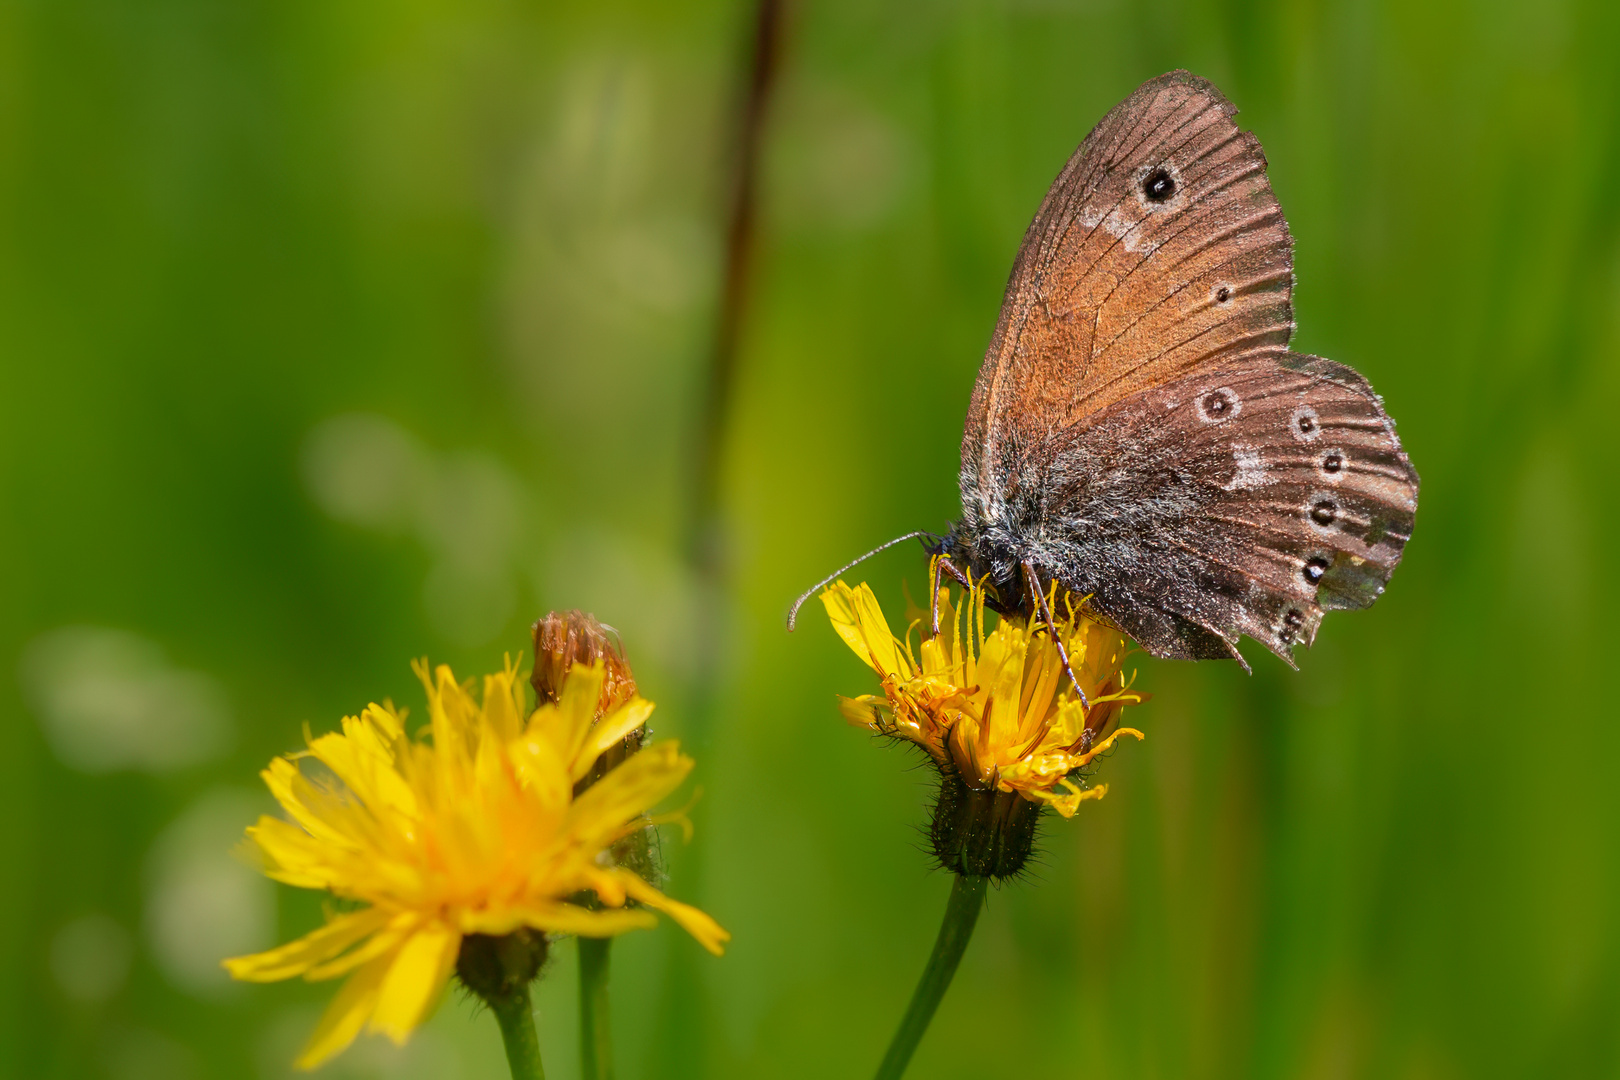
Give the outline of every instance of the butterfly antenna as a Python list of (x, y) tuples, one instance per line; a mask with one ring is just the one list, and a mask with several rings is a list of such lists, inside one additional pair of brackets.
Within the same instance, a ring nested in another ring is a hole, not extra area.
[(936, 540), (942, 539), (939, 535), (925, 530), (918, 530), (885, 542), (848, 563), (801, 594), (792, 605), (787, 617), (786, 625), (789, 632), (795, 631), (798, 612), (808, 599), (826, 586), (834, 582), (843, 574), (868, 559), (896, 545), (921, 537), (926, 537)]

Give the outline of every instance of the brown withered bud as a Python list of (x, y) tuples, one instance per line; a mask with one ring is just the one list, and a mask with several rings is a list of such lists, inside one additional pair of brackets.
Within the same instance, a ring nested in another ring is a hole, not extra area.
[[(573, 665), (604, 664), (605, 676), (594, 716), (599, 720), (637, 695), (637, 687), (630, 667), (616, 638), (593, 616), (575, 609), (568, 612), (551, 612), (532, 625), (535, 657), (531, 681), (540, 702), (558, 702)], [(640, 829), (620, 839), (611, 849), (614, 861), (654, 884), (661, 878), (652, 829)], [(645, 727), (637, 728), (599, 756), (589, 773), (575, 784), (574, 793), (576, 797), (640, 749), (646, 734)], [(599, 907), (593, 895), (582, 895), (575, 901)]]
[(608, 631), (594, 616), (575, 610), (564, 613), (551, 612), (532, 625), (535, 659), (531, 681), (539, 700), (554, 703), (560, 699), (563, 683), (573, 665), (591, 666), (601, 661), (605, 667), (605, 677), (596, 713), (597, 719), (628, 701), (637, 693), (635, 681), (621, 648)]
[[(533, 624), (532, 631), (535, 648), (535, 660), (531, 681), (539, 701), (555, 703), (560, 699), (564, 682), (574, 665), (591, 666), (599, 662), (604, 665), (605, 675), (595, 714), (598, 720), (636, 696), (637, 688), (630, 666), (614, 636), (592, 615), (574, 609), (568, 612), (551, 612)], [(641, 748), (646, 728), (637, 728), (600, 755), (589, 773), (574, 785), (576, 796)]]

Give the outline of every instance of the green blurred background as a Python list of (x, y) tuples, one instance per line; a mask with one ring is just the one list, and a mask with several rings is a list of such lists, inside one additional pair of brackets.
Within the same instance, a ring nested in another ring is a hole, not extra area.
[[(1620, 1077), (1620, 736), (1611, 671), (1620, 424), (1620, 11), (1610, 0), (1444, 3), (798, 0), (767, 134), (754, 302), (744, 328), (719, 496), (725, 571), (718, 590), (687, 567), (692, 462), (719, 289), (729, 119), (746, 58), (750, 4), (541, 4), (504, 0), (8, 0), (0, 12), (0, 1073), (16, 1077), (281, 1078), (331, 987), (226, 985), (216, 959), (304, 933), (320, 920), (318, 899), (257, 880), (228, 850), (265, 800), (254, 775), (268, 758), (383, 695), (421, 707), (406, 661), (425, 652), (472, 676), (526, 646), (526, 624), (547, 607), (586, 606), (621, 629), (661, 733), (699, 756), (696, 841), (669, 840), (673, 895), (701, 904), (736, 933), (730, 954), (714, 961), (668, 924), (615, 947), (616, 1018), (621, 1077), (843, 1077), (873, 1069), (930, 945), (949, 885), (919, 850), (928, 774), (840, 720), (832, 696), (872, 685), (817, 612), (790, 638), (780, 619), (796, 591), (871, 543), (952, 517), (961, 418), (1019, 237), (1051, 178), (1091, 125), (1144, 78), (1183, 65), (1218, 82), (1261, 138), (1297, 240), (1299, 348), (1355, 365), (1382, 391), (1425, 482), (1416, 536), (1386, 598), (1372, 611), (1332, 616), (1297, 674), (1250, 647), (1255, 669), (1142, 661), (1144, 744), (1124, 746), (1101, 769), (1110, 797), (1049, 828), (1037, 875), (997, 892), (912, 1072), (914, 1077)], [(405, 1052), (365, 1040), (326, 1070), (333, 1077), (500, 1077), (496, 1025), (454, 996)], [(576, 1076), (573, 946), (562, 944), (537, 1000), (552, 1075)], [(922, 558), (907, 548), (862, 570), (891, 602), (921, 584)]]

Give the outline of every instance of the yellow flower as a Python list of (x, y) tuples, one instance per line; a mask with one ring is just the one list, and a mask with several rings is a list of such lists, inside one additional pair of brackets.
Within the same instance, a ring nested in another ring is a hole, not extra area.
[[(604, 681), (603, 665), (573, 667), (557, 702), (544, 704), (525, 718), (524, 686), (513, 664), (486, 678), (481, 702), (442, 665), (431, 673), (424, 661), (412, 665), (428, 691), (429, 723), (415, 740), (405, 735), (404, 713), (385, 703), (343, 720), (343, 732), (309, 737), (307, 751), (279, 757), (261, 774), (291, 820), (265, 816), (247, 830), (271, 878), (299, 887), (320, 889), (366, 906), (330, 916), (324, 927), (278, 949), (224, 961), (233, 977), (253, 981), (347, 978), (297, 1062), (311, 1069), (346, 1047), (364, 1027), (400, 1042), (431, 1013), (457, 960), (464, 934), (505, 935), (522, 930), (604, 937), (656, 924), (650, 909), (663, 910), (717, 956), (730, 935), (699, 909), (676, 902), (604, 854), (620, 839), (659, 820), (686, 820), (679, 813), (649, 820), (645, 812), (680, 786), (694, 763), (672, 742), (649, 744), (577, 795), (574, 790), (605, 750), (642, 728), (654, 705), (634, 694), (593, 723)], [(601, 902), (596, 909), (571, 900), (588, 891)]]
[(913, 742), (925, 749), (948, 775), (958, 775), (970, 789), (997, 791), (1052, 806), (1065, 817), (1072, 816), (1082, 801), (1103, 797), (1107, 786), (1085, 787), (1078, 773), (1122, 735), (1144, 738), (1135, 728), (1121, 728), (1101, 737), (1126, 704), (1142, 702), (1142, 694), (1131, 692), (1120, 667), (1128, 644), (1119, 632), (1095, 620), (1066, 598), (1052, 597), (1055, 618), (1074, 673), (1091, 704), (1089, 712), (1069, 682), (1055, 640), (1042, 624), (1004, 616), (987, 632), (983, 589), (972, 587), (960, 608), (952, 604), (950, 588), (939, 589), (940, 634), (924, 638), (915, 654), (908, 638), (894, 637), (869, 585), (852, 588), (840, 580), (820, 594), (834, 627), (849, 647), (879, 675), (884, 694), (840, 699), (842, 711), (852, 723)]

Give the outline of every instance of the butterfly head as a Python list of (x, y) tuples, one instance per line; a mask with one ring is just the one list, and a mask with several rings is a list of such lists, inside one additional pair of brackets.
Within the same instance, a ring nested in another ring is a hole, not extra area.
[(986, 605), (999, 614), (1025, 613), (1025, 593), (1020, 576), (1022, 560), (1012, 534), (1004, 527), (986, 523), (969, 514), (955, 523), (940, 543), (938, 553), (950, 561), (952, 565), (975, 584), (984, 583)]

